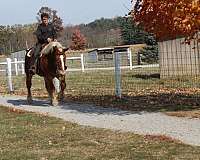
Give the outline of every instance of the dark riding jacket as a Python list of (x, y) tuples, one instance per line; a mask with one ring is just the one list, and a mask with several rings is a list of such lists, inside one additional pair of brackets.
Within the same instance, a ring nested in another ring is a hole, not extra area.
[(48, 43), (47, 39), (49, 38), (53, 39), (53, 40), (57, 38), (57, 36), (56, 32), (52, 23), (50, 23), (46, 26), (41, 23), (41, 25), (40, 23), (35, 33), (37, 37), (38, 42), (39, 44), (43, 44)]

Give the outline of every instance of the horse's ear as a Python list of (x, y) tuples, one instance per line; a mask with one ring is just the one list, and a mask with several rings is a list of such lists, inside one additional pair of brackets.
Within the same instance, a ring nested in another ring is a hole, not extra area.
[(53, 50), (57, 49), (57, 46), (53, 46)]
[(63, 52), (65, 52), (70, 49), (66, 47), (64, 47), (63, 50)]
[(52, 52), (53, 50), (53, 52), (58, 50), (58, 47), (57, 46), (53, 46)]

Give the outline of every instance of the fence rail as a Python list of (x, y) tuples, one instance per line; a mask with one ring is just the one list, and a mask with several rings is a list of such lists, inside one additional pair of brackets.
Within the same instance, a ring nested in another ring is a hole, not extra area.
[[(126, 65), (125, 67), (122, 63), (122, 66), (120, 66), (120, 61), (122, 61), (119, 52), (117, 53), (115, 53), (114, 61), (110, 61), (112, 62), (116, 61), (115, 62), (115, 64), (113, 63), (114, 67), (99, 66), (91, 68), (86, 68), (84, 63), (85, 63), (84, 55), (82, 54), (78, 57), (67, 57), (66, 60), (69, 61), (80, 60), (80, 68), (70, 68), (70, 66), (67, 70), (67, 72), (75, 72), (79, 71), (83, 72), (88, 71), (100, 71), (105, 70), (103, 71), (110, 70), (115, 71), (115, 92), (118, 97), (121, 97), (121, 76), (120, 78), (121, 73), (121, 69), (127, 69), (131, 71), (131, 70), (140, 68), (159, 67), (159, 64), (143, 65), (134, 65), (131, 63), (133, 62), (128, 61), (128, 66)], [(6, 70), (0, 70), (6, 72), (7, 82), (8, 87), (10, 92), (12, 92), (14, 91), (13, 82), (12, 84), (13, 79), (12, 79), (14, 75), (18, 76), (20, 74), (24, 75), (24, 61), (22, 60), (18, 61), (16, 58), (12, 61), (10, 58), (7, 58), (5, 62), (0, 63), (0, 65), (5, 65)], [(132, 61), (132, 58), (130, 58), (131, 54), (129, 54), (129, 58), (127, 59)]]
[[(24, 67), (24, 63), (26, 62), (22, 60), (18, 61), (15, 57), (13, 62), (11, 59), (12, 58), (6, 58), (6, 62), (1, 62), (0, 65), (5, 65), (5, 68), (7, 69), (0, 70), (0, 72), (6, 72), (7, 81), (9, 90), (9, 92), (13, 92), (14, 91), (13, 87), (12, 78), (13, 75), (12, 70), (13, 72), (12, 67), (12, 63), (14, 66), (14, 71), (16, 76), (20, 75), (19, 74), (19, 66), (21, 63), (21, 73), (22, 75), (25, 74)], [(69, 71), (76, 71), (76, 70), (84, 72), (85, 68), (84, 67), (84, 57), (82, 53), (80, 57), (67, 57), (66, 60), (80, 60), (81, 62), (81, 69), (72, 69), (70, 70), (69, 68)]]

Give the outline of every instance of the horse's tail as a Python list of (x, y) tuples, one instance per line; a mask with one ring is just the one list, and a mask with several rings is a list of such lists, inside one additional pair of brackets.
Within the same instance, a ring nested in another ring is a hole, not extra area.
[(28, 74), (29, 72), (30, 67), (32, 63), (33, 53), (33, 48), (35, 47), (31, 47), (31, 48), (26, 49), (25, 58), (25, 67), (24, 65), (25, 69), (25, 73)]

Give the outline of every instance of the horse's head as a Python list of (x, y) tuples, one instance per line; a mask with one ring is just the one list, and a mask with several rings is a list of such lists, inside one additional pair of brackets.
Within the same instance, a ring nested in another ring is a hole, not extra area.
[(65, 75), (67, 67), (66, 64), (66, 56), (65, 51), (69, 50), (67, 49), (69, 48), (57, 47), (59, 46), (54, 46), (55, 61), (56, 69), (56, 74), (59, 76)]
[(65, 48), (58, 42), (52, 42), (50, 43), (46, 46), (45, 46), (41, 52), (42, 52), (42, 55), (46, 55), (48, 58), (48, 65), (51, 72), (54, 72), (57, 76), (61, 76), (65, 74), (66, 72), (67, 67), (66, 66), (66, 58), (65, 51), (69, 50), (67, 49), (69, 48)]

